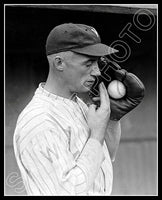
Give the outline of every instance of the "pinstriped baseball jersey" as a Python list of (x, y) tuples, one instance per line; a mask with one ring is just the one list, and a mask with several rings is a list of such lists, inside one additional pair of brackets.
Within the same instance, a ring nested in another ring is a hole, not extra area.
[(103, 194), (109, 195), (112, 189), (113, 173), (112, 164), (106, 144), (101, 145), (98, 141), (89, 137), (89, 128), (87, 124), (87, 115), (88, 107), (81, 99), (76, 96), (71, 99), (67, 99), (50, 93), (43, 89), (44, 83), (41, 83), (37, 89), (32, 99), (18, 117), (13, 140), (15, 155), (28, 196), (29, 195), (105, 195)]

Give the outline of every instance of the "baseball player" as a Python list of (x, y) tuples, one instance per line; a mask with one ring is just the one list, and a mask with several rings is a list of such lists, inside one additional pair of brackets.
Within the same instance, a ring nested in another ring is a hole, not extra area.
[(121, 69), (115, 71), (116, 78), (123, 81), (128, 88), (128, 93), (124, 99), (116, 101), (109, 98), (105, 85), (101, 82), (99, 86), (99, 91), (100, 105), (92, 104), (88, 107), (78, 96), (79, 93), (86, 93), (90, 91), (94, 83), (96, 77), (101, 75), (98, 64), (98, 60), (101, 56), (105, 56), (118, 51), (102, 43), (99, 35), (94, 28), (83, 24), (78, 24), (68, 23), (56, 26), (49, 34), (46, 43), (46, 53), (49, 64), (49, 73), (46, 82), (40, 83), (35, 92), (34, 96), (18, 117), (13, 140), (15, 155), (21, 174), (28, 195), (50, 195), (54, 196), (63, 195), (110, 195), (112, 190), (113, 178), (113, 172), (112, 163), (115, 159), (116, 153), (119, 145), (121, 134), (120, 119), (127, 113), (138, 105), (141, 101), (144, 95), (144, 86), (136, 76)]

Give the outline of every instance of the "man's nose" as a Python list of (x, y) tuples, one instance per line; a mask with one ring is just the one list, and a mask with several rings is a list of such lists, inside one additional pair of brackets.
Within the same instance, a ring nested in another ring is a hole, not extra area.
[(95, 65), (94, 63), (92, 70), (91, 75), (96, 76), (100, 76), (101, 74), (100, 70), (98, 66), (98, 65), (97, 61)]

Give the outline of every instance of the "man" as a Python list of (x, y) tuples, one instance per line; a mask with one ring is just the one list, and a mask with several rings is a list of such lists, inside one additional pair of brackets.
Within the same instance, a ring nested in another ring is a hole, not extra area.
[[(89, 107), (76, 95), (79, 93), (87, 93), (91, 89), (96, 77), (101, 75), (98, 64), (98, 58), (118, 51), (101, 43), (100, 37), (94, 28), (86, 25), (69, 23), (56, 26), (50, 33), (46, 42), (46, 52), (49, 65), (49, 74), (46, 83), (41, 83), (36, 91), (34, 96), (30, 102), (22, 112), (18, 119), (14, 135), (14, 147), (16, 159), (19, 166), (26, 190), (28, 195), (111, 195), (113, 176), (112, 161), (114, 161), (121, 135), (120, 118), (136, 106), (141, 100), (143, 96), (143, 89), (140, 88), (141, 93), (141, 97), (140, 101), (136, 102), (132, 98), (133, 105), (129, 102), (122, 114), (121, 107), (114, 104), (112, 99), (110, 104), (109, 96), (103, 83), (99, 84), (100, 100), (100, 106), (98, 107), (93, 103)], [(118, 70), (120, 75), (119, 79), (124, 76), (122, 70)]]

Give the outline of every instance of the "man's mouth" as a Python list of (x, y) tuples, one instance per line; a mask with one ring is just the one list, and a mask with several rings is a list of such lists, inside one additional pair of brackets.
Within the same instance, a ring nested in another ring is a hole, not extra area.
[(84, 81), (84, 86), (89, 87), (90, 87), (94, 84), (95, 80), (90, 80), (85, 82)]

